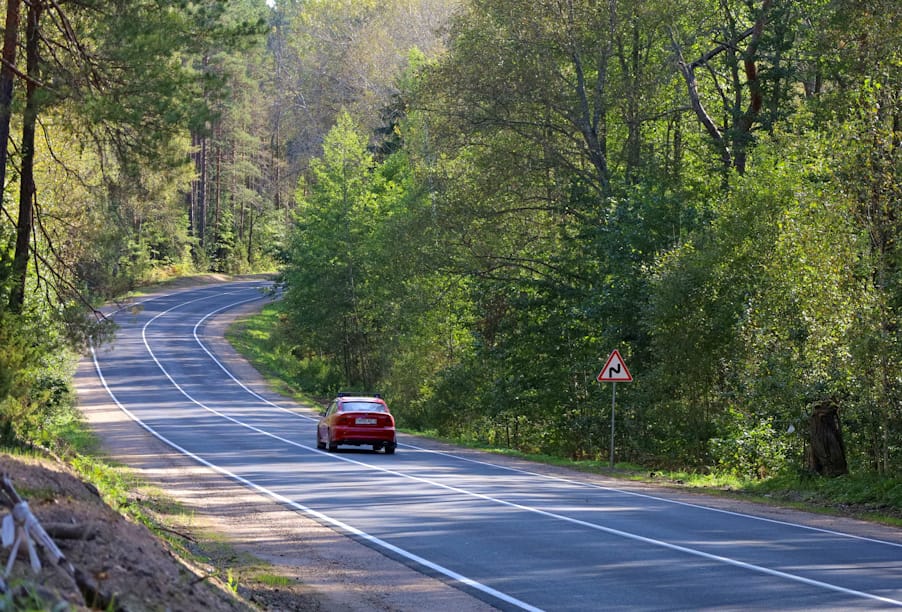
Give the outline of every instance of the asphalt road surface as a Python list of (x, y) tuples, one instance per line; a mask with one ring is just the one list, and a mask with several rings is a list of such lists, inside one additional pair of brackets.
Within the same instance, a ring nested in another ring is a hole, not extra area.
[(902, 608), (902, 539), (897, 529), (840, 530), (707, 506), (677, 494), (601, 484), (591, 478), (476, 457), (473, 453), (437, 451), (424, 441), (402, 435), (395, 456), (350, 448), (331, 453), (315, 449), (315, 414), (277, 396), (245, 385), (204, 341), (205, 329), (219, 313), (268, 298), (263, 280), (209, 286), (151, 297), (113, 315), (120, 328), (115, 342), (95, 350), (95, 369), (112, 400), (146, 430), (176, 450), (291, 509), (312, 518), (422, 572), (444, 580), (498, 608), (513, 610), (845, 610)]

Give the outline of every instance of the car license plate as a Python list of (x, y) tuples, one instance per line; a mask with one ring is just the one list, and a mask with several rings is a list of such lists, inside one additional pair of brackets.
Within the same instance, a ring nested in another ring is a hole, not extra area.
[(356, 420), (356, 424), (359, 425), (375, 425), (378, 421), (374, 418), (357, 418)]

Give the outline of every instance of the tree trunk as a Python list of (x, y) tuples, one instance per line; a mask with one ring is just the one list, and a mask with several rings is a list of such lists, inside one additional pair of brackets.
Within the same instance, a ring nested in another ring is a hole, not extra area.
[(192, 132), (192, 149), (191, 158), (195, 171), (195, 176), (191, 183), (190, 195), (188, 196), (189, 230), (191, 236), (195, 239), (192, 245), (192, 253), (196, 263), (203, 259), (205, 251), (206, 236), (207, 158), (207, 138), (205, 134), (198, 132)]
[(246, 262), (252, 269), (254, 264), (254, 251), (253, 246), (255, 223), (258, 217), (254, 214), (254, 210), (252, 207), (248, 220), (248, 224), (246, 234)]
[(197, 237), (202, 252), (205, 252), (206, 244), (207, 202), (207, 183), (208, 179), (207, 166), (207, 135), (201, 136), (201, 149), (199, 155), (199, 177), (197, 211)]
[(222, 208), (222, 181), (223, 139), (221, 125), (217, 124), (215, 131), (215, 139), (214, 143), (216, 154), (215, 152), (214, 203), (214, 234), (217, 241), (221, 242), (223, 233)]
[[(2, 54), (2, 66), (0, 66), (0, 193), (5, 185), (6, 164), (8, 155), (8, 146), (15, 72), (14, 68), (16, 61), (20, 15), (21, 0), (8, 0)], [(2, 198), (0, 198), (0, 211), (3, 210)]]
[(642, 118), (640, 114), (640, 98), (642, 94), (642, 65), (640, 59), (640, 50), (641, 40), (638, 20), (634, 17), (632, 26), (631, 47), (628, 58), (621, 40), (618, 45), (620, 62), (624, 75), (630, 82), (626, 94), (625, 120), (628, 130), (626, 149), (626, 167), (625, 174), (627, 183), (634, 185), (639, 182), (639, 169), (642, 161), (641, 154), (641, 138)]
[(808, 460), (810, 470), (824, 476), (834, 477), (848, 473), (845, 453), (837, 402), (831, 398), (817, 403), (812, 406), (812, 413), (810, 419), (810, 446)]
[[(193, 257), (195, 262), (199, 260), (198, 243), (196, 239), (198, 234), (198, 213), (197, 208), (199, 187), (196, 174), (187, 193), (186, 202), (189, 219), (189, 234), (194, 240), (191, 247)], [(198, 133), (192, 130), (191, 136), (192, 142), (192, 146), (190, 156), (191, 161), (196, 171), (199, 165), (198, 154), (200, 137)]]
[(27, 14), (26, 57), (27, 72), (26, 105), (24, 112), (21, 150), (19, 207), (16, 234), (16, 245), (12, 268), (13, 285), (10, 291), (9, 304), (10, 310), (15, 313), (22, 313), (24, 306), (25, 290), (31, 245), (31, 237), (34, 227), (34, 199), (35, 195), (34, 172), (34, 147), (38, 108), (36, 94), (38, 89), (39, 69), (38, 47), (39, 39), (39, 23), (43, 6), (39, 1), (29, 5)]

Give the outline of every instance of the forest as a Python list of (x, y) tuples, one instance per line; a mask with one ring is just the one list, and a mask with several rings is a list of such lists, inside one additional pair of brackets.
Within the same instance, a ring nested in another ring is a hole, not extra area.
[[(147, 282), (194, 272), (274, 272), (285, 294), (277, 307), (277, 348), (301, 388), (319, 398), (343, 389), (380, 392), (388, 398), (402, 427), (475, 443), (569, 458), (617, 458), (637, 464), (766, 477), (788, 470), (835, 476), (850, 472), (897, 476), (902, 466), (902, 243), (902, 4), (894, 0), (257, 0), (160, 2), (156, 0), (6, 0), (0, 84), (0, 183), (0, 440), (39, 441), (72, 410), (70, 356), (113, 333), (96, 307)], [(615, 348), (635, 379), (616, 388), (617, 425), (611, 449), (611, 385), (595, 379)]]

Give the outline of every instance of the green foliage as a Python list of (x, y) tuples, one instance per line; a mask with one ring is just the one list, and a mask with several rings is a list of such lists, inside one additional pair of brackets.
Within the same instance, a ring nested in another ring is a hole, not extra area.
[[(726, 433), (716, 431), (718, 416), (738, 409), (749, 423), (773, 422), (778, 430), (805, 428), (809, 404), (826, 397), (848, 397), (854, 366), (847, 351), (858, 309), (868, 295), (855, 262), (860, 261), (861, 244), (845, 201), (819, 157), (818, 141), (811, 137), (800, 150), (787, 138), (759, 145), (753, 158), (756, 164), (736, 183), (717, 210), (715, 220), (690, 240), (661, 259), (654, 274), (653, 296), (646, 320), (656, 354), (663, 356), (655, 371), (656, 396), (686, 403), (687, 429), (722, 439)], [(735, 429), (725, 435), (736, 437), (741, 431)], [(800, 461), (800, 451), (791, 455)]]
[[(406, 424), (473, 441), (574, 457), (600, 457), (609, 452), (607, 391), (593, 380), (604, 356), (619, 347), (637, 378), (620, 391), (617, 455), (649, 464), (722, 470), (759, 479), (802, 464), (811, 406), (822, 400), (840, 405), (850, 457), (856, 467), (892, 471), (899, 466), (900, 370), (899, 309), (902, 305), (902, 260), (894, 237), (900, 234), (894, 206), (899, 197), (898, 20), (876, 22), (878, 12), (855, 2), (764, 5), (735, 2), (696, 4), (573, 2), (564, 13), (556, 3), (513, 0), (472, 0), (452, 20), (447, 54), (404, 74), (401, 105), (407, 116), (392, 118), (391, 158), (370, 158), (363, 131), (342, 117), (300, 189), (298, 224), (287, 253), (287, 321), (300, 356), (320, 356), (343, 367), (345, 380), (392, 391)], [(316, 31), (343, 31), (325, 4), (315, 3), (306, 14)], [(696, 62), (697, 90), (673, 60)], [(369, 5), (354, 5), (360, 23), (370, 23)], [(879, 40), (843, 30), (847, 22), (858, 32), (881, 31)]]
[(367, 273), (370, 266), (372, 216), (378, 214), (373, 189), (373, 160), (366, 150), (366, 142), (358, 133), (349, 115), (343, 115), (324, 143), (324, 158), (312, 166), (313, 179), (308, 193), (298, 190), (298, 224), (291, 245), (290, 266), (283, 275), (286, 286), (286, 306), (293, 315), (292, 322), (297, 329), (298, 338), (309, 354), (324, 353), (341, 362), (349, 384), (372, 384), (370, 337), (376, 330), (368, 309), (369, 292), (377, 281)]
[(285, 120), (282, 124), (285, 141), (290, 143), (286, 156), (289, 165), (304, 170), (311, 159), (320, 156), (323, 139), (342, 112), (347, 111), (359, 121), (367, 134), (389, 126), (399, 110), (395, 104), (399, 91), (398, 78), (409, 64), (413, 48), (431, 58), (441, 51), (444, 42), (441, 33), (449, 16), (457, 8), (458, 0), (382, 0), (375, 2), (368, 0), (316, 0), (280, 3), (275, 14), (273, 33), (270, 42), (280, 73), (280, 86), (273, 91), (274, 109)]
[(62, 329), (48, 316), (30, 310), (20, 315), (14, 315), (0, 310), (0, 374), (0, 444), (12, 447), (23, 444), (38, 444), (49, 447), (55, 446), (60, 429), (66, 426), (76, 415), (75, 401), (69, 385), (76, 357), (66, 348), (69, 344)]
[(264, 11), (262, 3), (234, 3), (213, 21), (221, 33), (204, 42), (204, 51), (196, 68), (221, 84), (220, 88), (204, 91), (205, 98), (215, 114), (206, 126), (195, 126), (191, 134), (196, 147), (193, 156), (196, 174), (190, 196), (192, 231), (198, 242), (194, 247), (195, 259), (218, 272), (237, 273), (270, 268), (271, 259), (265, 254), (275, 236), (284, 235), (286, 230), (273, 228), (270, 221), (278, 218), (283, 225), (288, 219), (284, 194), (284, 162), (276, 157), (282, 153), (276, 149), (280, 125), (271, 125), (269, 105), (259, 103), (262, 98), (272, 99), (278, 95), (270, 58), (266, 56), (262, 29), (255, 24), (262, 23)]
[(312, 163), (310, 183), (302, 182), (298, 192), (297, 224), (289, 242), (289, 264), (282, 275), (286, 286), (285, 302), (298, 357), (306, 360), (322, 356), (341, 367), (345, 384), (370, 390), (383, 379), (394, 351), (410, 351), (397, 343), (401, 333), (413, 318), (400, 316), (403, 307), (420, 314), (436, 297), (419, 293), (417, 275), (419, 237), (408, 231), (418, 212), (417, 193), (403, 155), (377, 163), (367, 149), (367, 143), (349, 115), (344, 114), (324, 142), (324, 158)]
[[(38, 440), (48, 421), (65, 419), (63, 377), (45, 356), (78, 335), (68, 283), (93, 297), (115, 295), (158, 273), (199, 267), (238, 273), (283, 262), (284, 310), (266, 313), (256, 351), (305, 390), (323, 396), (347, 386), (386, 393), (403, 424), (485, 444), (591, 460), (608, 455), (610, 390), (594, 381), (602, 360), (614, 347), (621, 350), (637, 380), (618, 389), (617, 457), (659, 466), (723, 470), (754, 478), (801, 466), (811, 405), (828, 400), (839, 406), (852, 468), (894, 474), (902, 463), (902, 253), (899, 244), (902, 17), (898, 2), (755, 3), (571, 2), (489, 0), (456, 2), (277, 2), (267, 46), (260, 44), (265, 2), (196, 2), (171, 10), (128, 0), (105, 12), (93, 1), (63, 7), (90, 54), (83, 56), (47, 21), (42, 40), (60, 49), (44, 56), (48, 87), (41, 111), (49, 139), (39, 147), (36, 169), (42, 233), (34, 255), (57, 254), (54, 276), (43, 262), (29, 279), (31, 309), (20, 319), (2, 313), (0, 383), (9, 435)], [(0, 298), (6, 297), (11, 225), (6, 226), (0, 260)], [(691, 88), (686, 62), (694, 62), (697, 90)], [(44, 325), (46, 344), (27, 342)]]
[(170, 273), (191, 271), (187, 217), (182, 206), (182, 198), (178, 191), (178, 181), (187, 179), (186, 167), (181, 167), (135, 177), (109, 172), (103, 184), (84, 198), (95, 196), (94, 207), (88, 207), (90, 223), (83, 229), (84, 239), (92, 246), (79, 253), (75, 268), (80, 281), (92, 295), (107, 299), (117, 297), (153, 280), (160, 271)]
[(737, 411), (727, 411), (721, 420), (726, 422), (718, 423), (718, 429), (724, 436), (719, 438), (712, 438), (708, 441), (709, 453), (717, 471), (750, 479), (763, 479), (778, 473), (792, 461), (790, 437), (792, 433), (776, 430), (772, 419), (752, 421), (745, 415)]

